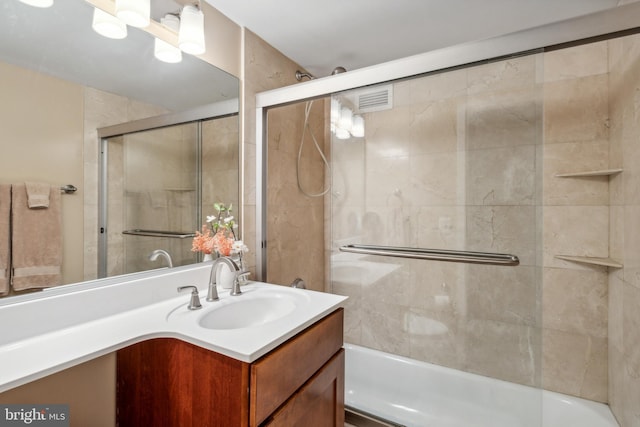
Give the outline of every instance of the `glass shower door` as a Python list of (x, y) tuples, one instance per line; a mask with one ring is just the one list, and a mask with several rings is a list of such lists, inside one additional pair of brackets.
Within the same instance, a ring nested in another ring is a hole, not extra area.
[[(330, 291), (350, 297), (345, 310), (345, 341), (395, 355), (536, 388), (541, 387), (542, 340), (541, 335), (541, 233), (539, 216), (541, 178), (540, 161), (542, 126), (541, 87), (536, 81), (541, 56), (530, 55), (398, 82), (388, 85), (336, 94), (332, 102), (364, 118), (364, 137), (334, 133), (331, 144), (332, 169)], [(412, 259), (341, 251), (346, 245), (367, 245), (515, 254), (521, 262), (516, 267)], [(541, 393), (538, 389), (525, 407), (519, 409), (511, 425), (539, 426), (541, 421)], [(505, 406), (504, 416), (510, 416), (508, 406), (489, 395), (487, 405)], [(386, 99), (386, 104), (366, 107), (366, 99)], [(408, 408), (406, 414), (419, 412), (425, 408)], [(380, 408), (360, 408), (375, 414)], [(377, 91), (386, 94), (371, 97)]]
[(132, 133), (107, 139), (107, 264), (107, 276), (136, 272), (167, 266), (167, 262), (162, 257), (152, 262), (149, 257), (154, 250), (165, 250), (170, 256), (175, 267), (196, 262), (196, 254), (191, 252), (191, 238), (198, 229), (199, 147), (199, 124), (195, 122)]

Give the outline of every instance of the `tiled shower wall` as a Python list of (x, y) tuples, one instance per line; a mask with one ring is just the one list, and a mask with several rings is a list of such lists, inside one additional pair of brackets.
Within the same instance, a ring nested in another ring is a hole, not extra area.
[(640, 36), (634, 35), (608, 41), (609, 74), (610, 146), (610, 168), (623, 168), (623, 172), (610, 180), (610, 255), (623, 263), (623, 268), (609, 270), (609, 403), (622, 427), (640, 427), (640, 232), (640, 42)]
[[(456, 368), (605, 402), (611, 377), (612, 404), (628, 417), (636, 416), (630, 402), (639, 400), (636, 363), (638, 353), (637, 320), (628, 307), (638, 307), (627, 265), (622, 271), (560, 260), (555, 255), (609, 257), (609, 198), (611, 197), (612, 234), (611, 257), (633, 261), (633, 205), (633, 169), (613, 178), (611, 196), (608, 177), (558, 178), (555, 174), (615, 168), (615, 158), (609, 164), (609, 127), (621, 134), (611, 150), (633, 166), (633, 142), (639, 133), (629, 130), (628, 122), (635, 124), (633, 89), (613, 90), (614, 75), (635, 75), (633, 48), (617, 48), (627, 59), (614, 61), (613, 51), (625, 38), (517, 58), (394, 84), (394, 110), (365, 114), (367, 133), (364, 140), (335, 141), (332, 145), (334, 167), (332, 291), (350, 295), (346, 320), (347, 341)], [(417, 261), (358, 259), (335, 250), (343, 243), (368, 243), (517, 253), (523, 262), (518, 268), (468, 266), (440, 263), (420, 268)], [(619, 298), (608, 302), (609, 275)], [(609, 309), (618, 326), (608, 327)], [(625, 179), (624, 191), (614, 186)], [(608, 347), (609, 333), (616, 341)], [(608, 374), (608, 356), (613, 358)], [(625, 106), (626, 116), (617, 111)]]
[(598, 257), (608, 257), (609, 205), (608, 177), (584, 178), (557, 178), (556, 174), (608, 169), (609, 123), (608, 98), (607, 42), (599, 42), (546, 53), (544, 57), (544, 142), (543, 227), (544, 231), (543, 274), (543, 388), (600, 401), (607, 402), (607, 293), (607, 269), (603, 267), (559, 260), (555, 255), (572, 255)]
[[(287, 285), (297, 277), (303, 278), (311, 289), (320, 290), (324, 289), (324, 272), (323, 268), (324, 250), (324, 208), (322, 199), (309, 199), (297, 191), (295, 170), (298, 145), (300, 141), (304, 116), (304, 104), (278, 108), (270, 110), (268, 122), (269, 131), (268, 203), (267, 209), (268, 233), (268, 269), (266, 281)], [(264, 91), (297, 83), (295, 73), (299, 66), (248, 30), (244, 29), (245, 48), (243, 89), (244, 129), (244, 149), (243, 235), (250, 248), (256, 248), (255, 235), (255, 205), (256, 201), (255, 174), (255, 94)], [(311, 142), (307, 139), (302, 167), (305, 188), (316, 189), (325, 179), (322, 164), (314, 153), (306, 150), (311, 147)], [(316, 101), (312, 112), (315, 135), (323, 145), (324, 135), (318, 122), (323, 115), (322, 101)], [(247, 256), (250, 267), (254, 267), (255, 251)]]

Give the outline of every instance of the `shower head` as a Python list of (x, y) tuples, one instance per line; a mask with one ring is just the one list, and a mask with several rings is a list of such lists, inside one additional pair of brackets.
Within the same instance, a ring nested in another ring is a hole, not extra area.
[(334, 75), (346, 72), (347, 71), (344, 67), (340, 66), (337, 66), (332, 70), (331, 75)]
[[(307, 78), (310, 80), (315, 79), (315, 77), (309, 73), (298, 70), (297, 70), (295, 74), (295, 76), (298, 81), (302, 81), (303, 78)], [(346, 72), (347, 71), (344, 67), (340, 66), (336, 66), (329, 75), (335, 75)]]
[(302, 81), (302, 79), (306, 77), (307, 78), (310, 80), (314, 79), (316, 78), (312, 75), (308, 73), (297, 70), (295, 74), (295, 76), (298, 81)]

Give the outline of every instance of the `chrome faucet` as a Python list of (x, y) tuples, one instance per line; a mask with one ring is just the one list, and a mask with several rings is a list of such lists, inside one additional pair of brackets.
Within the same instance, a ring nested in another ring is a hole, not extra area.
[(170, 254), (166, 251), (161, 249), (157, 249), (152, 252), (149, 256), (149, 260), (152, 261), (156, 261), (160, 256), (164, 258), (165, 259), (167, 263), (169, 268), (172, 268), (173, 266), (172, 260)]
[(234, 271), (234, 279), (233, 288), (230, 295), (237, 295), (241, 294), (238, 278), (239, 267), (231, 258), (227, 257), (221, 257), (215, 259), (212, 265), (210, 276), (208, 292), (207, 296), (206, 301), (214, 301), (219, 299), (217, 291), (216, 275), (216, 271), (220, 264), (226, 264), (233, 273)]

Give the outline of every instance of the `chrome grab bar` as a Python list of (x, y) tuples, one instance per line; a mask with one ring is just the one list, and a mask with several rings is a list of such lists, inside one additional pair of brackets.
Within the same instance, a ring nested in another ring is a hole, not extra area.
[(516, 255), (508, 254), (479, 252), (415, 248), (367, 245), (346, 245), (339, 248), (340, 252), (347, 252), (371, 255), (418, 259), (440, 261), (465, 263), (514, 266), (519, 265), (519, 259)]
[(176, 232), (170, 231), (146, 230), (140, 229), (124, 230), (122, 234), (142, 236), (156, 237), (177, 238), (183, 239), (195, 237), (195, 233)]

